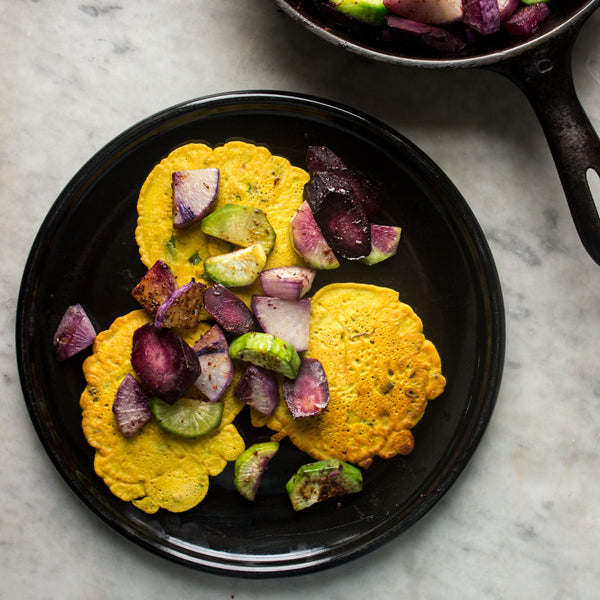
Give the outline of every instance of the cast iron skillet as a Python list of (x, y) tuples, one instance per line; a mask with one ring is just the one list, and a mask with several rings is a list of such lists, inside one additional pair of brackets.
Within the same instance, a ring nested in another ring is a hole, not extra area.
[(526, 95), (537, 115), (548, 141), (577, 230), (585, 248), (596, 263), (600, 264), (600, 219), (587, 179), (590, 169), (600, 176), (600, 141), (578, 99), (574, 88), (571, 67), (571, 54), (576, 37), (585, 21), (600, 4), (600, 0), (561, 0), (552, 4), (553, 18), (536, 33), (526, 38), (493, 37), (487, 44), (453, 54), (430, 54), (415, 45), (391, 46), (369, 31), (358, 29), (345, 29), (326, 19), (315, 10), (310, 0), (275, 0), (276, 4), (303, 26), (327, 40), (366, 57), (390, 63), (412, 67), (449, 69), (475, 67), (486, 68), (505, 76), (517, 84)]

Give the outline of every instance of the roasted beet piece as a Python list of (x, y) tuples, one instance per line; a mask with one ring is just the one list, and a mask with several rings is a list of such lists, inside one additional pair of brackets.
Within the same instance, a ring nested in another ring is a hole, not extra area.
[(310, 206), (313, 215), (325, 239), (335, 254), (347, 259), (359, 259), (368, 255), (371, 249), (371, 242), (369, 221), (361, 204), (356, 198), (345, 177), (336, 172), (320, 172), (313, 174), (304, 188), (304, 198)]
[(166, 328), (157, 328), (152, 324), (148, 323), (139, 328), (134, 332), (131, 356), (131, 363), (143, 386), (152, 394), (169, 403), (173, 403), (184, 394), (199, 377), (201, 368), (195, 352), (174, 330)]
[(267, 416), (272, 416), (279, 402), (279, 390), (275, 372), (253, 364), (249, 364), (248, 367), (236, 385), (233, 391), (234, 396), (244, 402), (257, 411)]
[(132, 295), (147, 312), (154, 318), (161, 304), (177, 289), (177, 282), (168, 264), (162, 260), (158, 260), (154, 264), (147, 272), (136, 286), (132, 289)]
[(283, 397), (293, 418), (313, 416), (325, 409), (329, 402), (329, 389), (326, 375), (322, 365), (318, 359), (306, 357), (302, 359), (295, 381), (285, 379), (282, 385)]
[(203, 292), (206, 288), (205, 284), (198, 282), (192, 281), (174, 290), (158, 309), (155, 318), (155, 327), (177, 327), (191, 329), (198, 325), (203, 304)]
[(251, 311), (237, 295), (233, 292), (221, 284), (215, 284), (204, 291), (204, 308), (222, 328), (230, 334), (238, 336), (251, 331), (261, 331), (260, 325)]
[(323, 146), (309, 146), (306, 155), (306, 161), (307, 169), (311, 175), (321, 172), (333, 172), (344, 179), (347, 184), (354, 194), (356, 199), (360, 202), (367, 216), (371, 217), (380, 210), (379, 193), (375, 185), (365, 177), (349, 167), (340, 157), (327, 147)]
[(145, 425), (153, 416), (149, 405), (150, 395), (129, 372), (121, 382), (117, 390), (113, 403), (112, 409), (114, 414), (120, 431), (127, 438), (131, 437)]
[(95, 330), (88, 316), (83, 307), (79, 303), (69, 307), (65, 312), (58, 326), (53, 339), (53, 345), (55, 356), (59, 361), (63, 361), (73, 356), (79, 352), (91, 346), (96, 336)]

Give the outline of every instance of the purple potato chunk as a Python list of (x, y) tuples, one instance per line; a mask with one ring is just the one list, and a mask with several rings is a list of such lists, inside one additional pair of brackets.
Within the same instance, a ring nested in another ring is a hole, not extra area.
[(364, 209), (367, 217), (371, 217), (380, 210), (379, 194), (377, 188), (368, 179), (349, 167), (339, 156), (326, 146), (309, 146), (306, 155), (306, 163), (308, 172), (313, 175), (319, 172), (333, 172), (342, 177)]
[(59, 361), (63, 361), (86, 349), (92, 345), (96, 336), (96, 331), (83, 307), (78, 303), (67, 308), (60, 321), (53, 338), (53, 347), (56, 359)]
[(504, 23), (503, 27), (506, 32), (511, 35), (524, 35), (534, 32), (550, 15), (550, 10), (545, 2), (541, 2), (531, 5), (522, 7), (515, 11), (509, 19)]
[(221, 284), (215, 284), (204, 291), (204, 308), (211, 316), (224, 330), (233, 335), (238, 336), (253, 331), (261, 331), (260, 326), (255, 316), (239, 297), (233, 292)]
[(181, 397), (192, 385), (200, 375), (200, 365), (195, 352), (174, 330), (166, 328), (157, 328), (149, 322), (137, 329), (133, 335), (133, 342), (131, 354), (131, 363), (143, 386), (153, 395), (171, 404)]
[(154, 318), (161, 304), (177, 289), (177, 282), (168, 264), (164, 261), (159, 259), (147, 272), (136, 286), (132, 289), (132, 295), (145, 310)]
[(417, 39), (423, 44), (434, 49), (445, 52), (456, 52), (466, 47), (466, 41), (457, 35), (440, 26), (426, 24), (393, 15), (389, 15), (386, 20), (388, 26), (393, 30), (401, 32)]
[(255, 410), (268, 417), (272, 416), (279, 402), (279, 389), (276, 376), (274, 372), (265, 368), (253, 364), (249, 364), (246, 370), (237, 383), (233, 391), (234, 396), (248, 405)]
[(187, 228), (199, 221), (211, 210), (217, 200), (220, 178), (219, 168), (205, 168), (179, 171), (172, 173), (173, 211), (173, 226), (178, 229)]
[(329, 402), (329, 391), (327, 378), (323, 367), (319, 359), (303, 357), (301, 362), (296, 379), (292, 381), (285, 379), (282, 385), (283, 397), (290, 412), (294, 419), (304, 417), (314, 416), (326, 408)]
[(153, 416), (149, 403), (150, 395), (129, 372), (121, 382), (117, 390), (113, 403), (112, 409), (116, 419), (118, 427), (124, 437), (129, 438), (139, 431)]
[(196, 327), (200, 320), (201, 312), (203, 305), (203, 293), (206, 287), (203, 283), (192, 281), (173, 291), (160, 306), (157, 311), (155, 318), (155, 327), (176, 327), (190, 329)]
[(306, 294), (311, 288), (315, 275), (315, 270), (304, 267), (290, 266), (284, 266), (264, 270), (259, 276), (260, 283), (263, 290), (266, 295), (291, 300), (298, 300)]
[(464, 13), (462, 19), (465, 24), (472, 29), (484, 35), (488, 35), (497, 32), (500, 28), (500, 12), (497, 0), (463, 0), (462, 4)]
[(313, 174), (304, 188), (304, 198), (309, 204), (315, 220), (328, 244), (336, 255), (351, 260), (359, 259), (368, 255), (371, 249), (371, 242), (369, 222), (366, 213), (344, 177), (335, 172), (321, 172)]
[(294, 346), (298, 353), (308, 349), (310, 321), (311, 298), (304, 298), (297, 300), (290, 300), (274, 297), (254, 295), (251, 300), (251, 306), (264, 332), (271, 334)]
[(336, 268), (340, 266), (339, 262), (333, 251), (325, 239), (320, 229), (315, 220), (308, 202), (304, 201), (291, 219), (290, 225), (292, 244), (295, 250), (310, 267), (319, 270), (327, 270)]

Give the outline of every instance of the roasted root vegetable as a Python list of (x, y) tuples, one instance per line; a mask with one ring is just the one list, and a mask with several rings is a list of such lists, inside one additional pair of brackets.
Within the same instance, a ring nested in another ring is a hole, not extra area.
[(305, 357), (301, 359), (301, 363), (295, 380), (284, 380), (282, 387), (283, 398), (290, 412), (294, 418), (308, 417), (316, 415), (326, 408), (329, 402), (329, 389), (326, 375), (321, 363), (318, 359)]
[(279, 388), (276, 376), (273, 371), (257, 366), (253, 364), (249, 364), (244, 373), (240, 378), (233, 391), (233, 395), (255, 410), (266, 416), (272, 416), (279, 402)]
[(536, 30), (550, 15), (550, 10), (545, 2), (540, 2), (528, 6), (524, 6), (516, 11), (503, 25), (505, 31), (512, 35), (526, 35)]
[(213, 325), (193, 346), (202, 370), (194, 385), (211, 401), (216, 401), (220, 398), (232, 381), (234, 376), (234, 370), (233, 363), (228, 353), (228, 344), (222, 329), (217, 325)]
[(254, 501), (260, 485), (263, 476), (270, 462), (279, 449), (279, 443), (274, 441), (253, 444), (244, 451), (236, 460), (234, 466), (234, 485), (237, 491), (245, 498), (250, 501)]
[(306, 464), (301, 466), (286, 484), (286, 489), (293, 507), (295, 511), (302, 510), (316, 503), (332, 498), (362, 491), (362, 473), (357, 467), (336, 459), (331, 459)]
[(333, 251), (325, 239), (320, 229), (315, 220), (308, 202), (304, 201), (293, 216), (290, 223), (290, 228), (292, 244), (295, 250), (310, 267), (319, 270), (321, 269), (326, 270), (338, 268), (340, 264)]
[(67, 308), (60, 321), (53, 338), (53, 347), (56, 359), (60, 361), (64, 361), (92, 345), (96, 336), (96, 331), (87, 314), (81, 304), (76, 304)]
[(159, 307), (156, 314), (154, 323), (156, 327), (174, 327), (191, 329), (197, 326), (199, 322), (203, 305), (203, 292), (206, 287), (203, 283), (192, 281), (174, 290)]
[(438, 0), (434, 1), (412, 0), (383, 0), (384, 5), (390, 13), (409, 19), (423, 23), (436, 25), (445, 24), (457, 21), (461, 19), (463, 15), (463, 0)]
[(299, 300), (288, 300), (275, 297), (254, 295), (251, 300), (251, 307), (264, 332), (274, 335), (293, 345), (298, 352), (302, 352), (308, 349), (311, 303), (310, 298), (303, 298)]
[(119, 386), (113, 402), (112, 409), (115, 416), (118, 427), (124, 437), (129, 438), (139, 431), (146, 423), (152, 419), (153, 415), (149, 405), (150, 395), (130, 373), (124, 377)]
[(192, 385), (200, 375), (200, 365), (195, 352), (174, 330), (165, 328), (157, 328), (152, 324), (148, 323), (134, 331), (131, 355), (131, 364), (141, 383), (151, 395), (157, 396), (168, 403), (173, 403), (181, 397)]
[(187, 228), (199, 221), (211, 210), (217, 199), (220, 179), (219, 169), (215, 168), (198, 169), (177, 171), (172, 174), (173, 210), (173, 226), (178, 229)]
[(351, 187), (345, 177), (337, 172), (318, 172), (312, 175), (309, 181), (304, 187), (304, 199), (308, 202), (315, 220), (323, 236), (336, 255), (350, 260), (363, 258), (368, 255), (371, 249), (371, 245), (369, 221), (361, 203), (357, 199)]
[(371, 224), (371, 252), (360, 261), (366, 264), (371, 265), (378, 263), (396, 254), (400, 239), (401, 231), (401, 227)]
[(277, 297), (289, 300), (298, 300), (306, 294), (311, 288), (315, 275), (315, 270), (310, 268), (294, 266), (284, 266), (264, 270), (259, 276), (259, 280), (264, 293), (268, 296)]
[(177, 282), (168, 264), (162, 260), (158, 260), (154, 264), (146, 273), (132, 291), (132, 295), (145, 310), (154, 318), (160, 306), (178, 287)]
[(261, 331), (260, 326), (255, 316), (242, 300), (232, 291), (220, 284), (215, 284), (204, 291), (204, 307), (207, 313), (228, 333), (237, 336), (253, 331)]

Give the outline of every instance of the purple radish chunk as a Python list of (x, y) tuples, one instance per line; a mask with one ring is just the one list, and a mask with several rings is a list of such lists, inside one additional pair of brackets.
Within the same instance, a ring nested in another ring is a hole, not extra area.
[(224, 330), (233, 335), (238, 336), (253, 331), (261, 331), (260, 326), (255, 316), (242, 300), (233, 292), (221, 284), (215, 284), (204, 291), (204, 308), (211, 316)]
[(288, 266), (278, 267), (265, 270), (258, 276), (263, 290), (266, 295), (291, 300), (297, 300), (304, 296), (311, 288), (315, 275), (315, 271), (306, 267)]
[(371, 217), (380, 210), (380, 206), (377, 189), (369, 180), (347, 166), (342, 159), (338, 156), (330, 149), (324, 146), (309, 146), (307, 150), (306, 159), (307, 169), (312, 176), (319, 172), (333, 172), (344, 178), (347, 184), (353, 192), (358, 201), (360, 202), (367, 216)]
[(213, 325), (193, 346), (199, 361), (201, 369), (200, 375), (194, 384), (209, 400), (214, 402), (220, 398), (233, 379), (234, 375), (234, 368), (233, 363), (228, 353), (228, 344), (222, 329), (217, 325)]
[(96, 336), (96, 332), (86, 312), (80, 304), (76, 304), (67, 308), (60, 321), (53, 338), (53, 345), (55, 356), (58, 361), (63, 361), (73, 356), (83, 350), (91, 346)]
[(276, 376), (274, 372), (265, 368), (253, 364), (249, 364), (246, 370), (237, 383), (233, 391), (234, 396), (265, 416), (272, 416), (279, 402), (279, 389)]
[(291, 219), (290, 225), (292, 244), (295, 250), (311, 268), (327, 270), (337, 268), (340, 264), (333, 251), (326, 241), (320, 229), (315, 220), (308, 202), (304, 201)]
[(372, 265), (382, 261), (396, 254), (400, 239), (401, 233), (401, 228), (393, 226), (371, 224), (371, 232), (372, 248), (370, 254), (360, 261), (366, 264)]
[(299, 352), (307, 350), (309, 340), (310, 320), (311, 298), (304, 298), (297, 300), (287, 300), (280, 298), (254, 295), (251, 300), (251, 306), (264, 332), (275, 336), (290, 344)]
[(363, 258), (368, 255), (371, 249), (370, 228), (366, 214), (362, 206), (353, 193), (345, 178), (336, 172), (321, 172), (313, 174), (304, 188), (304, 198), (309, 204), (315, 220), (319, 227), (325, 239), (336, 255), (350, 260)]
[(507, 21), (517, 9), (520, 3), (520, 0), (498, 0), (498, 4), (500, 16), (500, 22), (503, 23)]
[(212, 208), (216, 201), (218, 193), (220, 178), (219, 168), (205, 168), (203, 169), (185, 170), (174, 172), (172, 176), (173, 208), (173, 226), (178, 229), (187, 228), (203, 218)]
[(145, 310), (154, 318), (161, 304), (177, 289), (177, 282), (168, 264), (162, 260), (158, 260), (154, 264), (147, 272), (137, 285), (132, 289), (132, 295)]
[(228, 343), (222, 330), (219, 326), (215, 324), (194, 344), (193, 348), (197, 355), (199, 356), (218, 353), (228, 353)]
[(515, 11), (509, 19), (504, 23), (503, 28), (508, 34), (516, 36), (521, 35), (526, 35), (536, 30), (550, 15), (550, 10), (545, 3), (542, 2), (531, 5), (522, 7)]
[(422, 0), (383, 0), (384, 5), (390, 13), (402, 17), (423, 23), (434, 25), (440, 25), (449, 23), (460, 20), (463, 15), (462, 0), (436, 0), (433, 2), (425, 2)]
[(168, 403), (172, 404), (185, 393), (199, 377), (201, 368), (195, 352), (174, 330), (166, 328), (157, 328), (152, 324), (148, 323), (137, 329), (133, 335), (133, 342), (131, 354), (131, 363), (143, 386), (153, 395)]
[(318, 359), (304, 357), (301, 361), (299, 370), (295, 380), (284, 380), (282, 387), (283, 397), (290, 412), (294, 418), (314, 416), (326, 408), (329, 402), (329, 389), (326, 375), (322, 365)]
[(118, 427), (124, 437), (129, 438), (139, 431), (148, 421), (152, 419), (153, 415), (149, 405), (150, 396), (147, 392), (134, 377), (129, 372), (121, 382), (117, 390), (113, 403), (112, 409), (116, 419)]
[(198, 359), (201, 369), (200, 375), (194, 385), (205, 395), (207, 399), (213, 402), (218, 401), (234, 378), (234, 369), (233, 362), (227, 353), (201, 354)]
[(414, 37), (418, 39), (421, 43), (431, 48), (444, 52), (456, 52), (464, 49), (466, 45), (466, 41), (442, 27), (433, 25), (426, 24), (393, 15), (389, 15), (386, 19), (387, 24), (392, 30), (396, 30)]
[(497, 32), (500, 28), (500, 12), (498, 4), (498, 0), (463, 0), (463, 10), (464, 12), (462, 20), (465, 24), (479, 33), (486, 35)]
[(160, 306), (157, 311), (155, 318), (155, 326), (159, 328), (162, 327), (177, 327), (190, 329), (195, 327), (199, 324), (203, 302), (203, 293), (206, 287), (203, 283), (192, 281), (173, 291)]

